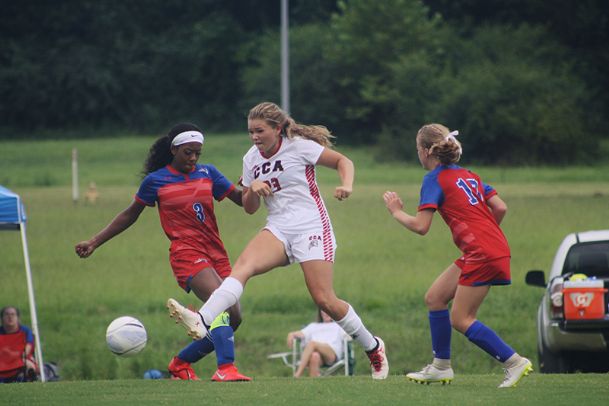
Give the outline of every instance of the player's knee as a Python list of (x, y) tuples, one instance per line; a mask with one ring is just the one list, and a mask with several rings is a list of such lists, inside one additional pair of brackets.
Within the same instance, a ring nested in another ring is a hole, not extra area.
[(428, 309), (435, 310), (440, 308), (444, 308), (445, 304), (441, 298), (441, 297), (436, 294), (436, 293), (432, 291), (427, 291), (424, 298), (425, 304), (428, 308)]
[(339, 302), (333, 292), (329, 292), (321, 290), (317, 291), (311, 292), (312, 297), (318, 308), (322, 310), (326, 313), (332, 317), (339, 310), (338, 308)]

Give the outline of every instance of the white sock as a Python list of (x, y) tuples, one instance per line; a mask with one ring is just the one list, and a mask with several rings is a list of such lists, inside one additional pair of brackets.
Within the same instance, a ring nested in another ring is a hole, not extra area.
[(432, 365), (436, 367), (437, 369), (442, 370), (448, 369), (451, 368), (451, 360), (449, 359), (444, 359), (434, 358), (432, 362)]
[(218, 315), (233, 305), (238, 301), (243, 292), (243, 285), (236, 279), (232, 277), (227, 277), (220, 286), (212, 294), (205, 304), (199, 310), (204, 322), (209, 327)]
[(373, 350), (377, 345), (377, 341), (363, 324), (360, 318), (350, 305), (348, 311), (344, 318), (336, 321), (346, 333), (362, 345), (365, 351)]
[(516, 365), (520, 362), (522, 358), (518, 353), (515, 353), (503, 363), (505, 368), (509, 368), (508, 369)]

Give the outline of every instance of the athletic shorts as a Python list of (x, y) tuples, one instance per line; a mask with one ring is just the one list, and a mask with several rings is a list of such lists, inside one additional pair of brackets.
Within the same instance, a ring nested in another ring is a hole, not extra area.
[(300, 234), (287, 234), (282, 232), (273, 225), (266, 225), (264, 229), (269, 231), (284, 244), (285, 251), (290, 263), (300, 263), (312, 260), (322, 260), (330, 262), (334, 262), (336, 249), (337, 247), (334, 235), (331, 231), (324, 234), (322, 228), (310, 230)]
[(229, 259), (225, 257), (213, 260), (209, 257), (196, 250), (181, 250), (170, 254), (170, 264), (173, 270), (174, 275), (178, 283), (186, 292), (190, 292), (190, 282), (195, 275), (207, 268), (213, 268), (220, 277), (224, 279), (230, 275), (232, 270)]
[(504, 257), (486, 262), (474, 263), (466, 263), (461, 257), (454, 262), (461, 270), (461, 274), (459, 280), (459, 285), (470, 286), (497, 285), (507, 285), (511, 284), (510, 257)]

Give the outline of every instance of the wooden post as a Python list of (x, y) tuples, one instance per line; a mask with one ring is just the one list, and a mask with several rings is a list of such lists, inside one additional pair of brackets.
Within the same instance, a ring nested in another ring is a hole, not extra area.
[(76, 148), (72, 148), (72, 195), (73, 203), (76, 204), (79, 198), (78, 175), (78, 153)]

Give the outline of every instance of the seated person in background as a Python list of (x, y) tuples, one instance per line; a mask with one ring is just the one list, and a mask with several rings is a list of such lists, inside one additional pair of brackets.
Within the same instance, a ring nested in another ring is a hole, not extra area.
[(0, 330), (0, 383), (9, 382), (20, 382), (35, 381), (37, 377), (37, 367), (34, 356), (34, 337), (31, 330), (27, 327), (20, 324), (20, 312), (15, 306), (6, 306), (0, 310), (2, 323)]
[(294, 374), (295, 379), (302, 376), (305, 368), (309, 367), (309, 377), (316, 377), (320, 376), (320, 367), (324, 365), (331, 365), (342, 358), (344, 353), (344, 345), (343, 338), (345, 334), (343, 330), (337, 323), (332, 320), (330, 316), (321, 310), (318, 310), (318, 322), (311, 323), (306, 326), (302, 330), (290, 332), (287, 337), (287, 343), (289, 348), (293, 347), (295, 338), (300, 338), (303, 342), (303, 349), (298, 367)]

